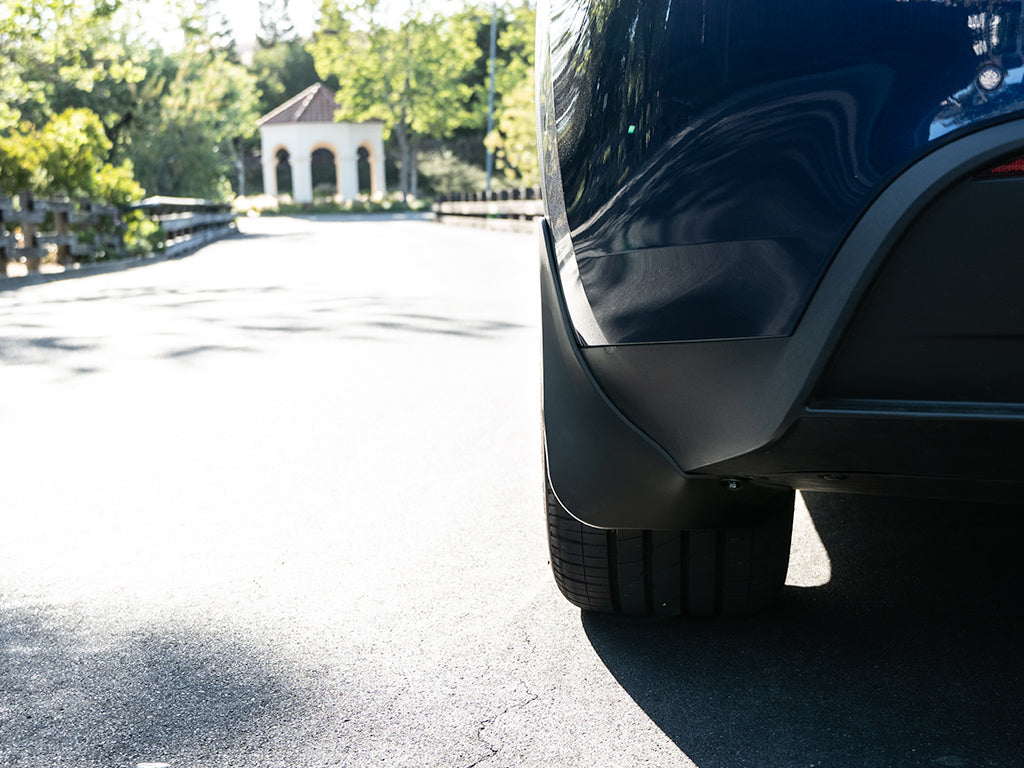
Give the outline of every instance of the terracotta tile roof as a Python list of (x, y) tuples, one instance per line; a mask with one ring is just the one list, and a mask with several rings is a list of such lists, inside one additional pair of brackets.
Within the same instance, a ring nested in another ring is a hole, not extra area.
[(317, 122), (333, 122), (335, 112), (338, 108), (334, 92), (320, 82), (309, 87), (294, 97), (262, 117), (257, 121), (260, 126), (271, 124)]

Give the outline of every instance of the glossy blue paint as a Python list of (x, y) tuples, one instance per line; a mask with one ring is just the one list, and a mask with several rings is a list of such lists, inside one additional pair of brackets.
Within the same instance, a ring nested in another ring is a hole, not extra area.
[(567, 253), (559, 262), (573, 320), (585, 344), (605, 344), (777, 336), (791, 334), (831, 259), (853, 224), (891, 179), (941, 142), (1002, 118), (1020, 115), (1024, 107), (1021, 2), (834, 0), (556, 0), (542, 9), (551, 59), (541, 56), (540, 107), (548, 206), (556, 239)]

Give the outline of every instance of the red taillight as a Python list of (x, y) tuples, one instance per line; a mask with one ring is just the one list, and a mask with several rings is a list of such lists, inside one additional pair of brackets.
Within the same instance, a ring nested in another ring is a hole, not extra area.
[(989, 168), (980, 171), (975, 174), (975, 178), (980, 179), (1000, 178), (1014, 176), (1024, 176), (1024, 157), (1019, 157), (1008, 161), (1003, 161)]

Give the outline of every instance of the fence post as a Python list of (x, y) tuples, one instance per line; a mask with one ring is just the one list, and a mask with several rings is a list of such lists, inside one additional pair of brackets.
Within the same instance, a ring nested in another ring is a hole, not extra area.
[(20, 197), (22, 218), (21, 226), (26, 267), (29, 273), (36, 273), (40, 272), (41, 257), (37, 240), (38, 228), (38, 218), (36, 214), (34, 198), (30, 192), (21, 192)]
[(13, 251), (15, 244), (13, 233), (8, 228), (8, 219), (13, 207), (12, 199), (5, 197), (0, 197), (0, 280), (4, 280), (8, 277), (7, 270), (7, 265), (13, 255)]
[(71, 265), (73, 261), (70, 232), (70, 214), (72, 206), (70, 200), (62, 199), (52, 207), (54, 222), (54, 232), (58, 238), (56, 242), (58, 264), (67, 267)]

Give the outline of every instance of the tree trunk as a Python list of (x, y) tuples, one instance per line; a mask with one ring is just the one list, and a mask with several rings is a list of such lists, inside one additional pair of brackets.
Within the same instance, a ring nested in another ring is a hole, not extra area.
[(410, 170), (411, 174), (410, 187), (411, 195), (414, 200), (418, 197), (418, 157), (420, 149), (421, 137), (417, 135), (412, 141), (412, 145), (410, 161)]
[(245, 182), (245, 152), (240, 139), (234, 139), (231, 143), (237, 175), (237, 195), (242, 196), (246, 195)]
[(399, 184), (403, 202), (405, 202), (410, 190), (411, 155), (409, 142), (408, 129), (404, 121), (400, 121), (394, 128), (396, 139), (399, 145), (400, 159), (400, 165)]

